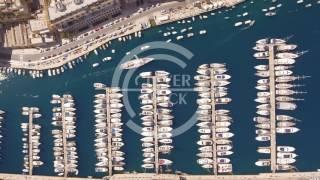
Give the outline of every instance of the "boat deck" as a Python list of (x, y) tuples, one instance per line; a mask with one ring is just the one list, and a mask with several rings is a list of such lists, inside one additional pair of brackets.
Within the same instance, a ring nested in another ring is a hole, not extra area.
[(276, 99), (275, 88), (275, 79), (274, 60), (274, 45), (272, 44), (270, 44), (268, 50), (269, 48), (269, 70), (270, 78), (269, 76), (270, 95), (270, 106), (271, 104), (270, 113), (270, 126), (271, 130), (270, 131), (271, 135), (270, 139), (271, 157), (271, 170), (274, 174), (276, 171), (277, 152), (276, 147), (276, 106), (276, 102), (275, 97)]
[(157, 175), (159, 172), (159, 155), (158, 138), (158, 131), (157, 112), (157, 80), (156, 76), (154, 76), (152, 77), (153, 89), (153, 107), (154, 129), (154, 138), (155, 156), (155, 171)]
[(215, 85), (214, 87), (215, 77), (213, 72), (213, 68), (211, 68), (211, 78), (210, 76), (211, 82), (211, 88), (210, 86), (211, 94), (211, 109), (212, 107), (211, 119), (213, 128), (211, 128), (212, 134), (212, 144), (213, 162), (213, 172), (216, 176), (218, 174), (217, 169), (217, 161), (216, 142), (216, 114), (215, 91)]
[(28, 143), (29, 141), (29, 175), (32, 175), (33, 171), (33, 143), (32, 138), (33, 116), (33, 111), (30, 107), (29, 114), (29, 124), (28, 122), (29, 128), (29, 133), (28, 131), (29, 138)]
[(107, 120), (106, 118), (107, 124), (107, 133), (108, 155), (108, 175), (111, 176), (112, 176), (113, 172), (112, 158), (112, 141), (111, 143), (112, 137), (112, 133), (110, 111), (110, 89), (108, 88), (105, 89), (106, 96), (106, 100)]
[(63, 147), (64, 163), (64, 177), (67, 177), (68, 173), (67, 152), (67, 141), (66, 132), (65, 115), (64, 99), (62, 96), (61, 100), (61, 104), (62, 120), (62, 133)]

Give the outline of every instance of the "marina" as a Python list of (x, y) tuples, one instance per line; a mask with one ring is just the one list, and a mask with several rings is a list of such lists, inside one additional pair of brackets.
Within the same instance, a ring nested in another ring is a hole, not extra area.
[(108, 87), (104, 84), (100, 83), (94, 83), (94, 88), (100, 91), (104, 91), (104, 93), (95, 95), (95, 111), (96, 122), (95, 126), (96, 128), (95, 133), (96, 137), (95, 142), (95, 149), (98, 162), (97, 161), (95, 171), (99, 173), (104, 173), (108, 175), (108, 176), (112, 176), (114, 171), (116, 172), (120, 172), (124, 170), (123, 166), (125, 165), (124, 161), (124, 157), (125, 153), (120, 149), (124, 144), (122, 138), (122, 126), (123, 124), (121, 119), (122, 115), (121, 113), (121, 109), (123, 105), (121, 101), (122, 95), (119, 87)]
[(211, 169), (214, 175), (229, 173), (232, 173), (232, 165), (229, 158), (225, 158), (233, 153), (231, 140), (229, 140), (234, 134), (229, 132), (229, 127), (231, 124), (231, 118), (229, 115), (229, 110), (223, 109), (218, 109), (219, 104), (220, 105), (228, 104), (232, 99), (227, 97), (227, 87), (224, 87), (229, 84), (230, 75), (225, 74), (227, 71), (225, 64), (217, 63), (213, 63), (211, 64), (204, 64), (199, 66), (197, 70), (199, 74), (194, 77), (197, 81), (195, 90), (198, 91), (200, 97), (197, 101), (199, 110), (197, 111), (199, 124), (198, 122), (200, 136), (200, 140), (198, 142), (200, 153), (196, 154), (200, 158), (196, 161), (202, 168)]
[[(164, 166), (168, 167), (173, 163), (170, 159), (163, 158), (173, 150), (172, 141), (172, 134), (173, 116), (170, 115), (172, 110), (171, 109), (173, 105), (170, 99), (171, 90), (169, 89), (171, 80), (168, 72), (164, 71), (156, 71), (154, 72), (144, 72), (140, 73), (140, 77), (146, 80), (149, 83), (142, 83), (141, 88), (141, 94), (138, 98), (141, 100), (142, 110), (140, 114), (143, 126), (141, 134), (144, 137), (140, 140), (142, 141), (143, 161), (142, 168), (147, 169), (154, 169), (156, 174), (163, 173)], [(168, 171), (169, 169), (164, 170)]]
[[(297, 155), (294, 153), (295, 147), (284, 145), (277, 145), (277, 134), (290, 134), (298, 132), (299, 128), (293, 127), (297, 123), (288, 121), (296, 119), (290, 116), (276, 113), (279, 111), (290, 111), (294, 110), (298, 107), (293, 101), (301, 100), (290, 97), (290, 95), (298, 94), (300, 93), (290, 89), (294, 87), (300, 87), (300, 85), (292, 84), (294, 80), (298, 79), (298, 77), (292, 76), (293, 72), (289, 69), (293, 69), (292, 63), (284, 63), (280, 65), (274, 60), (286, 59), (296, 59), (300, 55), (288, 52), (297, 48), (297, 45), (285, 44), (288, 42), (283, 39), (269, 39), (267, 38), (258, 40), (254, 49), (259, 52), (254, 54), (254, 57), (268, 61), (267, 65), (259, 65), (255, 66), (257, 76), (263, 78), (257, 81), (258, 84), (266, 86), (268, 91), (262, 91), (258, 92), (256, 102), (263, 104), (257, 106), (257, 114), (261, 116), (254, 117), (254, 121), (258, 123), (256, 133), (257, 135), (256, 140), (263, 142), (271, 142), (269, 147), (258, 147), (258, 153), (266, 154), (270, 154), (270, 159), (259, 159), (255, 164), (258, 166), (270, 166), (272, 172), (281, 171), (288, 171), (296, 168), (291, 164), (295, 163)], [(302, 79), (307, 77), (305, 75)]]
[(54, 172), (59, 176), (66, 177), (71, 174), (78, 175), (79, 171), (78, 170), (78, 157), (77, 152), (76, 143), (74, 139), (76, 135), (76, 119), (75, 112), (76, 110), (74, 100), (72, 95), (68, 94), (64, 94), (61, 96), (53, 93), (50, 103), (54, 105), (60, 105), (53, 108), (52, 110), (53, 114), (52, 120), (52, 124), (56, 128), (52, 130), (52, 134), (54, 137), (54, 145), (53, 149), (55, 161), (54, 159)]
[(21, 128), (24, 133), (24, 137), (22, 138), (23, 144), (23, 151), (21, 151), (25, 154), (24, 157), (24, 167), (22, 171), (24, 173), (31, 175), (33, 174), (33, 168), (36, 167), (43, 165), (43, 163), (40, 159), (39, 153), (40, 151), (39, 147), (40, 143), (40, 128), (42, 127), (37, 124), (33, 123), (33, 119), (39, 118), (42, 116), (39, 112), (39, 108), (37, 107), (23, 107), (22, 110), (22, 115), (24, 115), (28, 117), (28, 123), (21, 123)]
[[(255, 0), (255, 6), (245, 3), (246, 9), (241, 6), (233, 11), (217, 13), (213, 16), (209, 15), (209, 21), (196, 21), (192, 25), (196, 33), (201, 29), (206, 29), (208, 33), (201, 41), (196, 37), (189, 40), (186, 38), (178, 43), (194, 52), (195, 57), (184, 69), (180, 69), (165, 61), (155, 61), (137, 70), (149, 71), (154, 71), (160, 68), (172, 73), (187, 73), (193, 76), (195, 71), (200, 64), (206, 63), (209, 58), (215, 58), (224, 57), (223, 61), (228, 64), (229, 73), (232, 77), (232, 82), (229, 93), (233, 100), (230, 106), (230, 110), (237, 119), (232, 125), (235, 136), (233, 140), (234, 153), (232, 157), (234, 176), (223, 176), (220, 178), (243, 177), (253, 178), (257, 176), (238, 176), (242, 174), (268, 172), (269, 168), (255, 167), (254, 163), (259, 158), (266, 158), (258, 156), (255, 139), (255, 125), (252, 120), (256, 105), (252, 100), (256, 97), (254, 73), (253, 67), (257, 62), (252, 60), (252, 53), (250, 49), (255, 40), (263, 37), (278, 36), (284, 37), (293, 34), (291, 41), (298, 43), (301, 48), (311, 50), (302, 59), (290, 60), (275, 60), (278, 64), (288, 62), (292, 65), (299, 64), (294, 69), (287, 70), (302, 72), (313, 76), (305, 80), (307, 87), (293, 87), (288, 89), (301, 92), (308, 90), (308, 93), (301, 98), (299, 93), (291, 95), (277, 95), (276, 98), (287, 102), (289, 97), (296, 99), (306, 99), (306, 101), (293, 101), (299, 108), (286, 115), (294, 117), (296, 125), (280, 129), (284, 133), (287, 128), (291, 132), (296, 131), (295, 126), (302, 130), (292, 136), (286, 134), (277, 139), (277, 145), (294, 145), (297, 154), (296, 161), (293, 165), (300, 171), (315, 171), (319, 164), (317, 153), (320, 147), (315, 143), (310, 144), (319, 134), (317, 130), (319, 125), (315, 118), (317, 114), (316, 106), (319, 99), (316, 93), (318, 89), (318, 49), (315, 42), (318, 38), (318, 26), (312, 21), (308, 21), (317, 15), (318, 10), (316, 4), (307, 10), (293, 6), (291, 2), (284, 2), (281, 10), (277, 11), (277, 15), (268, 21), (257, 11), (268, 6)], [(52, 92), (70, 92), (77, 101), (77, 140), (79, 159), (79, 177), (101, 177), (101, 173), (95, 173), (96, 161), (94, 142), (95, 138), (95, 119), (92, 108), (94, 99), (92, 87), (93, 82), (111, 82), (113, 72), (118, 71), (115, 60), (120, 60), (123, 54), (130, 51), (135, 45), (150, 41), (154, 39), (163, 40), (157, 35), (159, 30), (166, 31), (167, 26), (148, 31), (144, 32), (144, 38), (126, 42), (127, 48), (119, 43), (115, 43), (105, 52), (98, 50), (99, 55), (92, 54), (87, 57), (89, 61), (73, 65), (73, 69), (57, 76), (51, 77), (44, 77), (36, 82), (27, 76), (11, 77), (1, 83), (1, 109), (6, 111), (2, 132), (2, 161), (1, 168), (3, 173), (21, 173), (21, 166), (16, 166), (23, 163), (22, 149), (20, 132), (21, 114), (21, 105), (26, 104), (41, 107), (41, 112), (46, 119), (50, 119), (52, 115), (48, 100)], [(199, 139), (198, 126), (175, 138), (173, 143), (175, 148), (171, 154), (174, 158), (167, 158), (174, 162), (170, 168), (191, 174), (212, 174), (199, 166), (196, 161), (198, 150), (197, 142)], [(116, 174), (112, 177), (147, 177), (151, 176), (138, 174), (145, 171), (141, 167), (142, 161), (140, 135), (124, 127), (123, 139), (127, 143), (124, 147), (126, 154), (125, 172), (138, 172), (137, 176), (130, 174)], [(40, 120), (41, 128), (41, 160), (46, 164), (35, 169), (32, 176), (13, 176), (19, 178), (39, 178), (43, 175), (56, 175), (52, 166), (53, 147), (50, 122)], [(225, 16), (229, 16), (230, 20), (222, 20), (221, 27), (233, 26), (234, 22), (241, 21), (234, 18), (236, 14), (241, 14), (245, 11), (249, 11), (250, 20), (255, 16), (256, 23), (250, 30), (232, 29), (227, 28), (221, 29), (215, 24)], [(173, 129), (179, 127), (197, 107), (195, 94), (189, 93), (188, 106), (175, 106), (174, 118), (179, 120), (174, 124)], [(281, 173), (261, 177), (268, 178), (280, 177), (289, 178), (300, 177), (315, 178), (319, 176), (315, 173)], [(95, 69), (91, 68), (91, 61), (98, 61), (110, 55), (106, 52), (112, 49), (117, 49), (110, 62), (104, 64), (100, 62), (100, 66)], [(130, 93), (130, 102), (140, 109), (140, 103), (135, 96)], [(123, 124), (129, 122), (129, 114), (123, 111)], [(279, 26), (285, 21), (295, 21), (295, 26), (288, 23), (285, 27)], [(280, 115), (286, 111), (281, 111), (276, 115), (281, 119), (291, 119)], [(130, 118), (139, 125), (140, 118)], [(302, 75), (294, 82), (301, 84)], [(278, 93), (292, 94), (291, 92), (282, 90)], [(287, 78), (279, 78), (278, 81), (287, 81)], [(302, 118), (303, 123), (299, 123), (296, 119)], [(284, 87), (288, 85), (278, 85), (279, 89)], [(265, 110), (268, 106), (263, 106), (259, 109)], [(154, 53), (164, 53), (160, 49)], [(132, 82), (129, 86), (131, 88), (135, 87)], [(150, 54), (146, 53), (140, 56), (144, 57)], [(168, 26), (178, 26), (176, 23)], [(253, 36), (252, 31), (258, 33)], [(266, 119), (259, 119), (260, 123)], [(268, 153), (266, 159), (270, 159)], [(290, 124), (281, 124), (287, 126)], [(207, 176), (211, 178), (215, 176)]]

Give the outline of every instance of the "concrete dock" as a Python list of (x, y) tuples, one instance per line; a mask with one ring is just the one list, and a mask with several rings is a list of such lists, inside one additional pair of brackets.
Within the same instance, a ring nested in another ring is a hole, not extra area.
[(214, 87), (215, 77), (213, 72), (213, 68), (210, 69), (211, 71), (210, 75), (211, 79), (211, 88), (210, 86), (211, 94), (211, 110), (212, 110), (211, 114), (212, 128), (211, 127), (212, 135), (212, 143), (213, 163), (213, 172), (216, 176), (218, 174), (217, 169), (217, 154), (216, 150), (217, 146), (216, 141), (216, 112), (215, 93), (215, 85)]
[(107, 134), (108, 153), (108, 175), (111, 176), (112, 176), (113, 172), (112, 173), (113, 168), (112, 161), (112, 132), (111, 123), (110, 106), (110, 89), (108, 88), (105, 89), (106, 97), (106, 103), (107, 117), (106, 122), (107, 120), (107, 130), (108, 136)]
[(67, 177), (68, 173), (68, 169), (67, 152), (67, 141), (66, 132), (65, 115), (64, 99), (62, 96), (61, 100), (61, 104), (62, 120), (62, 131), (63, 147), (64, 164), (64, 177)]
[(157, 105), (157, 80), (156, 76), (154, 76), (152, 77), (153, 89), (153, 107), (154, 129), (154, 139), (155, 157), (155, 171), (157, 175), (159, 172), (159, 155), (158, 138), (158, 125), (157, 118), (158, 120)]
[(29, 138), (28, 143), (29, 141), (29, 175), (32, 175), (33, 171), (33, 144), (32, 137), (33, 121), (33, 110), (31, 107), (29, 110), (29, 124), (28, 122), (29, 128), (29, 132), (28, 134)]
[[(166, 174), (144, 173), (117, 174), (116, 174), (108, 178), (101, 178), (99, 179), (122, 180), (151, 180), (149, 179), (156, 180), (197, 180), (267, 180), (289, 180), (287, 179), (294, 180), (316, 180), (320, 179), (320, 172), (314, 171), (312, 172), (303, 172), (281, 173), (265, 173), (250, 175), (221, 175), (217, 176), (211, 175), (190, 175), (184, 174), (180, 175), (172, 174)], [(98, 178), (92, 178), (70, 177), (46, 176), (33, 175), (31, 176), (27, 175), (15, 174), (10, 174), (0, 173), (0, 179), (7, 180), (67, 180), (65, 179), (72, 180), (98, 180)]]
[(270, 138), (271, 157), (270, 156), (271, 163), (271, 170), (274, 174), (276, 172), (277, 156), (276, 137), (276, 102), (275, 97), (276, 99), (275, 88), (275, 79), (274, 60), (274, 46), (275, 45), (271, 44), (268, 46), (269, 52), (269, 78), (270, 98), (270, 107), (271, 105), (270, 112), (270, 135), (271, 140)]

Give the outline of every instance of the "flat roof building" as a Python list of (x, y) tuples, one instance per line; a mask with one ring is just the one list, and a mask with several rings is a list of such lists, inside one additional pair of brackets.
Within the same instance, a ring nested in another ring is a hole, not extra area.
[(24, 0), (0, 0), (0, 23), (11, 23), (19, 21), (28, 19), (30, 16), (30, 11), (28, 5), (28, 3)]
[(60, 32), (65, 31), (76, 31), (91, 25), (102, 20), (108, 19), (110, 17), (120, 14), (120, 5), (119, 0), (52, 0), (50, 5), (48, 9), (49, 13), (49, 19), (52, 26)]

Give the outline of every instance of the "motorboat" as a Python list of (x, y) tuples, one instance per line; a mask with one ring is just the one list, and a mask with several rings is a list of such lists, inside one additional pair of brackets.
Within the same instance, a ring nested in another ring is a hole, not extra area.
[(257, 71), (259, 72), (255, 73), (256, 76), (261, 77), (263, 78), (268, 77), (270, 76), (270, 72), (268, 71)]
[[(270, 135), (270, 131), (265, 129), (258, 129), (254, 132), (258, 135)], [(268, 129), (270, 129), (269, 127)], [(268, 127), (268, 126), (267, 125), (267, 127)]]
[(281, 52), (282, 53), (277, 53), (276, 56), (278, 58), (285, 58), (294, 59), (299, 57), (299, 55), (295, 53)]
[(197, 163), (201, 165), (206, 164), (212, 164), (213, 160), (209, 158), (201, 158), (197, 160)]
[(218, 157), (217, 159), (217, 163), (220, 164), (230, 163), (230, 159), (228, 158), (222, 158)]
[(270, 129), (270, 123), (261, 123), (254, 125), (258, 128), (265, 129)]
[(295, 167), (291, 165), (284, 165), (286, 164), (282, 165), (278, 164), (277, 166), (276, 164), (276, 169), (279, 171), (286, 171), (290, 170), (295, 169)]
[(225, 132), (221, 133), (216, 133), (216, 138), (226, 139), (230, 138), (234, 136), (234, 134), (230, 132)]
[(295, 127), (278, 127), (277, 129), (276, 127), (276, 132), (281, 134), (285, 134), (294, 133), (299, 132), (297, 131), (301, 130)]
[(277, 164), (286, 165), (287, 164), (291, 164), (296, 162), (296, 160), (292, 158), (277, 158)]
[(256, 65), (254, 68), (259, 71), (267, 71), (269, 68), (269, 66), (267, 65)]
[(259, 159), (256, 163), (255, 161), (255, 165), (258, 166), (263, 167), (272, 165), (271, 164), (271, 163), (270, 159)]
[[(141, 72), (139, 75), (140, 77), (145, 78), (151, 78), (152, 76), (152, 72)], [(152, 87), (152, 86), (151, 85), (151, 87)]]
[(217, 151), (217, 155), (220, 156), (228, 156), (233, 154), (233, 151)]
[(278, 158), (296, 158), (298, 155), (294, 153), (280, 152), (278, 152), (277, 155)]
[(201, 134), (210, 134), (211, 133), (211, 129), (207, 128), (202, 128), (198, 129), (198, 132)]
[(216, 139), (216, 144), (219, 145), (228, 145), (232, 143), (232, 141), (228, 139)]
[(280, 110), (295, 110), (297, 107), (297, 105), (293, 103), (287, 102), (277, 102), (276, 104), (276, 108)]
[(278, 89), (289, 89), (295, 87), (293, 84), (283, 83), (279, 83), (278, 85), (277, 83), (275, 87)]
[(293, 50), (297, 48), (297, 45), (291, 44), (282, 44), (278, 46), (277, 45), (277, 50), (280, 51), (288, 51)]
[(275, 59), (274, 61), (275, 65), (291, 65), (295, 63), (296, 62), (295, 59), (284, 58), (282, 59)]
[(295, 150), (295, 148), (291, 146), (277, 146), (277, 151), (280, 152), (294, 152)]
[(269, 85), (257, 85), (255, 88), (259, 90), (264, 91), (269, 89)]
[(266, 123), (270, 121), (270, 119), (266, 117), (258, 116), (256, 117), (254, 117), (253, 120), (254, 122), (261, 123)]
[(205, 152), (212, 152), (212, 146), (204, 146), (197, 148), (200, 150), (198, 151)]
[(134, 60), (129, 61), (124, 63), (120, 65), (120, 68), (125, 69), (131, 69), (140, 67), (154, 60), (154, 58), (150, 58), (146, 57), (144, 58), (137, 58)]
[(290, 121), (296, 119), (294, 117), (286, 115), (277, 115), (276, 118), (278, 121)]
[(160, 139), (159, 142), (163, 144), (170, 144), (174, 141), (171, 139)]
[(172, 161), (167, 159), (159, 159), (159, 165), (171, 165), (172, 163)]
[(213, 153), (211, 152), (201, 152), (197, 154), (198, 157), (205, 158), (212, 158), (213, 157)]
[(277, 122), (277, 126), (280, 127), (291, 127), (296, 125), (296, 123), (295, 122), (285, 121), (280, 121), (282, 122)]
[(198, 145), (203, 146), (208, 146), (213, 144), (212, 140), (199, 140), (197, 143)]
[(259, 153), (266, 154), (270, 154), (271, 152), (271, 151), (270, 147), (258, 147), (257, 152)]
[(268, 110), (259, 110), (261, 109), (257, 110), (256, 114), (257, 113), (259, 115), (266, 116), (270, 115), (270, 111)]
[(228, 151), (232, 149), (232, 146), (230, 145), (217, 145), (216, 149), (218, 150), (216, 151)]
[(270, 141), (271, 137), (270, 139), (270, 136), (266, 135), (260, 135), (255, 138), (257, 141), (265, 142), (266, 141)]
[(145, 169), (154, 169), (154, 164), (143, 164), (141, 167)]

